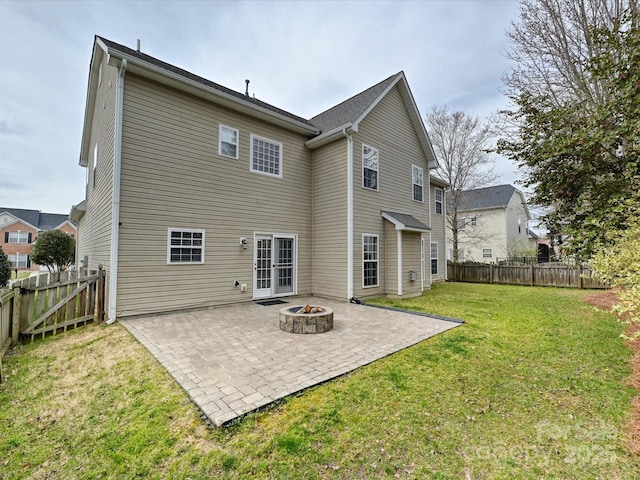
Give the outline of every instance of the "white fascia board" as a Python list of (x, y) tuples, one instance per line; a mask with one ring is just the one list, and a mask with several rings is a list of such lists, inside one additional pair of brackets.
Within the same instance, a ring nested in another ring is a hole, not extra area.
[(95, 40), (90, 66), (85, 106), (85, 110), (82, 135), (80, 156), (79, 161), (79, 166), (87, 167), (89, 162), (90, 142), (90, 137), (93, 120), (96, 94), (98, 86), (98, 71), (104, 55), (107, 51), (107, 47), (98, 39)]
[(315, 149), (332, 142), (340, 138), (344, 138), (346, 133), (357, 133), (357, 129), (353, 127), (352, 123), (347, 123), (347, 124), (340, 126), (311, 139), (305, 142), (305, 146), (311, 150)]
[(136, 57), (112, 49), (109, 53), (109, 65), (119, 67), (122, 60), (127, 59), (127, 72), (134, 73), (161, 83), (209, 100), (237, 111), (282, 127), (295, 132), (310, 135), (318, 135), (318, 129), (275, 112), (242, 100), (236, 97), (210, 87), (196, 81), (141, 60)]
[(73, 229), (77, 231), (77, 229), (75, 225), (68, 220), (66, 220), (60, 224), (52, 229), (53, 230), (57, 230), (59, 229), (66, 224), (69, 224)]

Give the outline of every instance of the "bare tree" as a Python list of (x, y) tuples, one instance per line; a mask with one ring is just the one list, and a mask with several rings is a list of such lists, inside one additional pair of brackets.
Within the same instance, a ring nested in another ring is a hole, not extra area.
[(459, 210), (465, 207), (461, 203), (464, 197), (461, 192), (490, 185), (497, 180), (498, 176), (493, 169), (493, 159), (490, 154), (493, 138), (490, 122), (484, 121), (460, 111), (449, 111), (447, 107), (433, 106), (425, 119), (429, 136), (439, 162), (436, 174), (450, 184), (447, 193), (447, 228), (451, 231), (453, 244), (453, 259), (456, 263), (459, 258), (459, 244), (462, 236), (476, 236), (481, 235), (482, 229), (465, 229), (465, 222), (459, 218)]
[(567, 101), (583, 102), (589, 105), (600, 105), (605, 90), (587, 71), (588, 60), (598, 53), (598, 45), (593, 36), (593, 27), (602, 27), (611, 28), (624, 9), (636, 0), (520, 0), (519, 21), (512, 23), (507, 35), (513, 45), (507, 56), (515, 65), (511, 73), (502, 78), (509, 95), (518, 95), (525, 92), (533, 97), (546, 96), (555, 106), (562, 105)]

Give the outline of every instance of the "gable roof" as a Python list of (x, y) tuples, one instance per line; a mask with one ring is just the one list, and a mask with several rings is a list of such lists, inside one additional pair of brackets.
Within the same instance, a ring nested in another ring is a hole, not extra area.
[(54, 229), (58, 227), (69, 219), (68, 215), (62, 214), (43, 213), (37, 210), (5, 208), (0, 207), (0, 214), (7, 213), (11, 215), (15, 218), (24, 222), (36, 229), (43, 231)]
[[(458, 204), (458, 211), (464, 211), (483, 210), (499, 208), (506, 208), (514, 194), (520, 195), (526, 212), (528, 217), (530, 216), (525, 197), (522, 192), (511, 185), (506, 184), (470, 190), (460, 192)], [(448, 204), (451, 196), (447, 195)]]
[(313, 148), (326, 144), (338, 137), (348, 130), (358, 132), (358, 125), (367, 115), (386, 95), (393, 87), (398, 86), (400, 94), (404, 102), (421, 146), (427, 159), (430, 168), (436, 168), (438, 163), (425, 127), (403, 71), (401, 71), (329, 109), (311, 118), (311, 122), (321, 128), (321, 134), (306, 142), (308, 147)]
[(398, 73), (391, 76), (377, 84), (329, 109), (311, 118), (311, 122), (320, 128), (324, 133), (349, 124), (356, 124), (358, 120), (365, 112), (394, 82), (401, 73)]
[(235, 91), (139, 51), (96, 35), (90, 65), (80, 159), (80, 165), (84, 166), (88, 165), (89, 140), (88, 136), (93, 118), (93, 111), (98, 85), (100, 64), (106, 55), (109, 65), (119, 68), (124, 65), (128, 71), (191, 94), (211, 100), (227, 107), (304, 134), (310, 137), (319, 133), (319, 129), (308, 120), (245, 94)]

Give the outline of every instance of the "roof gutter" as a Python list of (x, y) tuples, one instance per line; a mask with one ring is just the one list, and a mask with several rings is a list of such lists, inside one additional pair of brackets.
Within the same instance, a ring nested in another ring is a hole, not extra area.
[(125, 75), (128, 65), (127, 59), (123, 59), (120, 66), (118, 74), (116, 97), (116, 110), (114, 144), (114, 156), (112, 204), (111, 245), (109, 275), (109, 296), (108, 317), (107, 324), (113, 324), (116, 320), (117, 283), (118, 275), (119, 229), (120, 223), (120, 201), (122, 146), (123, 107), (124, 91), (124, 85)]
[(305, 142), (305, 146), (310, 149), (313, 150), (341, 138), (347, 137), (346, 131), (357, 133), (358, 131), (357, 127), (350, 123), (348, 123), (323, 133)]

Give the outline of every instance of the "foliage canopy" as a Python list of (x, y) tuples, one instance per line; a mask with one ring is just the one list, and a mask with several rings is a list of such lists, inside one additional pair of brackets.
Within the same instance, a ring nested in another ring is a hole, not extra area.
[(59, 230), (49, 230), (40, 234), (33, 246), (31, 254), (31, 260), (36, 263), (47, 267), (50, 272), (57, 271), (61, 272), (65, 270), (74, 263), (75, 257), (75, 240), (64, 232)]
[(0, 288), (6, 286), (11, 276), (11, 266), (7, 256), (3, 250), (0, 246)]
[(637, 28), (638, 12), (628, 11), (614, 22), (613, 28), (595, 28), (591, 31), (595, 47), (585, 68), (593, 81), (603, 88), (602, 100), (598, 103), (586, 102), (576, 98), (567, 100), (560, 104), (550, 95), (524, 91), (511, 97), (518, 111), (505, 112), (518, 126), (517, 136), (510, 138), (503, 138), (498, 141), (498, 151), (519, 165), (525, 172), (524, 184), (534, 190), (532, 202), (552, 209), (545, 219), (550, 231), (570, 238), (568, 252), (586, 259), (601, 246), (610, 243), (607, 232), (628, 228), (629, 215), (638, 199), (634, 195), (640, 186), (640, 172), (638, 158), (640, 151), (640, 33)]

